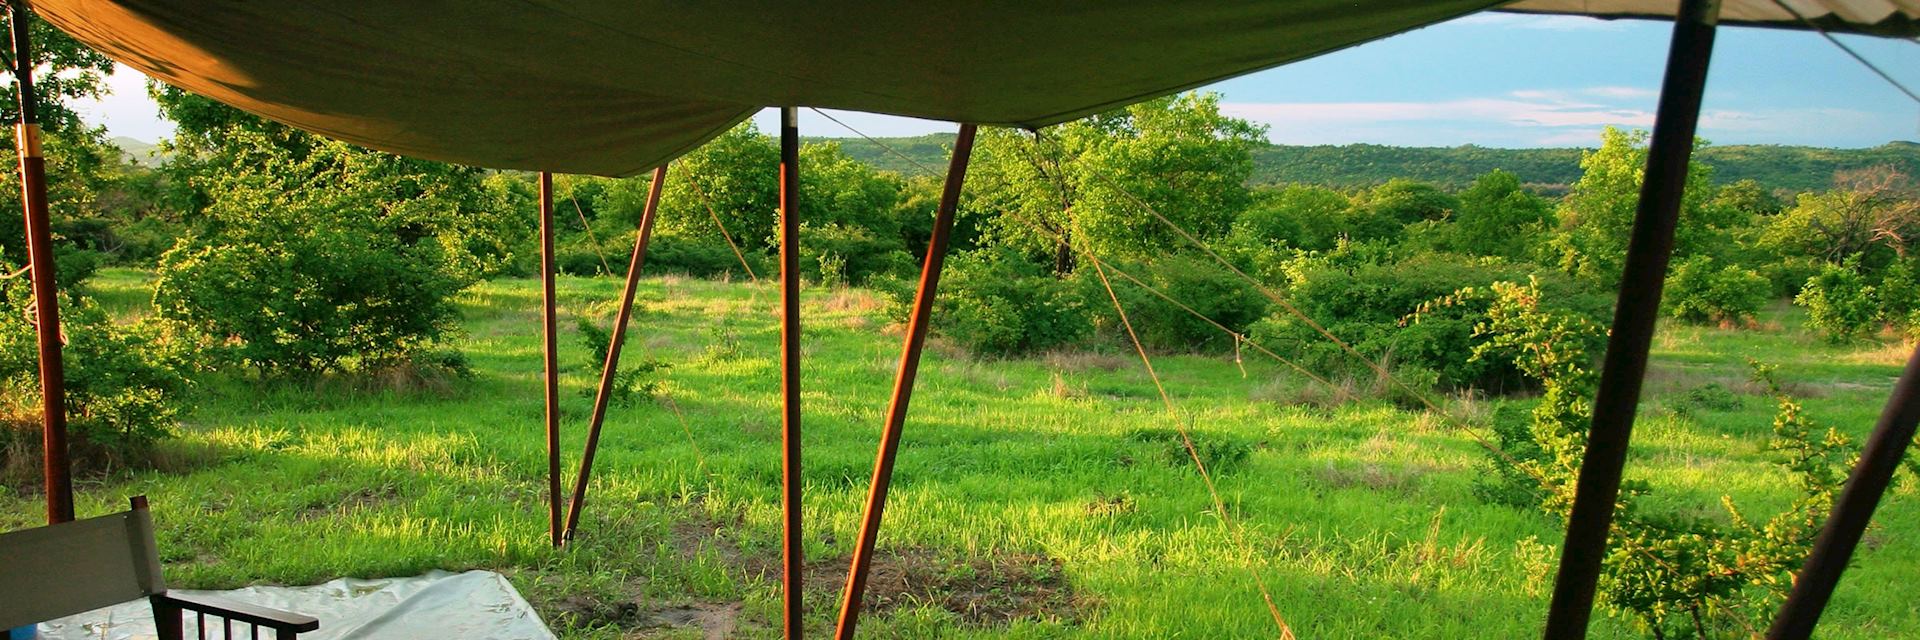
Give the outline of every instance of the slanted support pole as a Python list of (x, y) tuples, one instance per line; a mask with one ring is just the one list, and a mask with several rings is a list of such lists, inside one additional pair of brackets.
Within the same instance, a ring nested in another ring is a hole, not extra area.
[(54, 250), (51, 238), (45, 169), (32, 73), (34, 65), (30, 36), (30, 15), (21, 0), (8, 0), (19, 114), (15, 135), (16, 139), (34, 308), (42, 399), (43, 460), (48, 522), (52, 524), (74, 520), (74, 512), (65, 409), (64, 368)]
[(1545, 630), (1545, 639), (1557, 640), (1585, 637), (1606, 547), (1674, 239), (1717, 21), (1720, 0), (1680, 0), (1642, 187), (1595, 402), (1591, 427), (1578, 481)]
[(966, 124), (959, 128), (918, 287), (909, 318), (907, 334), (874, 468), (870, 488), (842, 601), (836, 632), (837, 640), (852, 640), (862, 604), (863, 594), (881, 524), (892, 473), (935, 301), (935, 297), (976, 132), (976, 125)]
[(782, 401), (783, 625), (786, 640), (797, 640), (801, 637), (803, 620), (802, 577), (803, 571), (800, 374), (801, 350), (798, 214), (799, 177), (798, 170), (799, 140), (796, 106), (781, 109), (779, 189), (779, 242), (781, 309), (780, 330), (782, 374), (781, 383)]
[(553, 178), (551, 173), (542, 171), (538, 177), (541, 248), (541, 268), (543, 315), (544, 398), (548, 472), (550, 543), (557, 548), (562, 543), (561, 494), (559, 439), (560, 416), (558, 402), (557, 324), (553, 216)]
[(614, 321), (602, 374), (596, 394), (581, 462), (573, 487), (562, 540), (571, 541), (577, 528), (587, 492), (592, 466), (618, 368), (627, 327), (629, 323), (638, 283), (653, 229), (668, 167), (663, 164), (654, 171), (641, 217), (638, 222), (635, 242), (623, 290), (622, 300)]
[(1884, 410), (1801, 570), (1796, 576), (1791, 592), (1768, 632), (1768, 640), (1804, 640), (1809, 638), (1842, 575), (1870, 520), (1914, 438), (1920, 419), (1920, 348), (1916, 348), (1895, 385)]

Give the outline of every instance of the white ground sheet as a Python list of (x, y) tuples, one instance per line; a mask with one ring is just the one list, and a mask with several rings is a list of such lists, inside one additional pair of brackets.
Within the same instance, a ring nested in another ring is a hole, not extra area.
[[(504, 577), (494, 572), (476, 570), (458, 574), (437, 571), (414, 577), (365, 580), (346, 578), (306, 587), (259, 586), (220, 592), (179, 591), (183, 593), (216, 595), (237, 601), (313, 616), (320, 620), (319, 631), (301, 635), (302, 640), (405, 640), (435, 638), (511, 640), (551, 640), (555, 638), (535, 612)], [(142, 599), (44, 623), (39, 627), (43, 640), (149, 640), (156, 637), (148, 601)], [(207, 638), (225, 640), (221, 626), (209, 618)], [(186, 638), (196, 638), (196, 618), (190, 611), (186, 617)], [(249, 627), (236, 623), (234, 638), (251, 638)], [(264, 629), (261, 638), (272, 637)]]

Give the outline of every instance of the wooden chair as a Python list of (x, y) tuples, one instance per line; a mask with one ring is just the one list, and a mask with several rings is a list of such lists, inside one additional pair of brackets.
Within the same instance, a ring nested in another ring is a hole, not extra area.
[(130, 511), (65, 523), (0, 534), (0, 595), (0, 630), (37, 623), (144, 597), (150, 599), (159, 640), (184, 640), (185, 615), (190, 611), (196, 614), (198, 638), (208, 638), (209, 618), (223, 625), (222, 638), (261, 637), (262, 628), (272, 631), (276, 639), (289, 640), (318, 628), (318, 619), (214, 597), (169, 594), (161, 572), (152, 522), (144, 495), (132, 498)]

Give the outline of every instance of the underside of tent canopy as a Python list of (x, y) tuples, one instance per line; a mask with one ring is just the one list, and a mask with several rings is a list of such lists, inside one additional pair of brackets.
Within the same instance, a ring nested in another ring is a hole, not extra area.
[[(1317, 55), (1500, 5), (1499, 0), (1220, 0), (1196, 2), (1125, 0), (1097, 3), (1035, 3), (1012, 0), (948, 3), (747, 1), (692, 4), (662, 0), (419, 0), (411, 2), (318, 2), (310, 0), (32, 0), (31, 6), (48, 20), (106, 55), (166, 82), (259, 115), (326, 136), (407, 155), (482, 166), (619, 176), (647, 170), (712, 138), (765, 106), (805, 105), (985, 124), (1043, 126)], [(1841, 31), (1914, 35), (1920, 0), (1787, 0), (1806, 16)], [(1670, 17), (1674, 0), (1523, 0), (1504, 9), (1610, 17)], [(1770, 0), (1728, 0), (1725, 20), (1791, 26), (1797, 20)]]
[[(1920, 0), (1723, 0), (1719, 15), (1721, 24), (1801, 29), (1814, 28), (1835, 32), (1910, 38), (1920, 36)], [(1669, 20), (1673, 18), (1678, 3), (1673, 0), (1518, 0), (1499, 9), (1507, 12), (1580, 15), (1601, 18), (1647, 18)]]

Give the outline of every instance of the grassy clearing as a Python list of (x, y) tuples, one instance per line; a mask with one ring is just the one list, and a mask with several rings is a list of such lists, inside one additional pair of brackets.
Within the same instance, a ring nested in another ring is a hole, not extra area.
[[(862, 627), (866, 637), (1177, 638), (1272, 637), (1272, 626), (1247, 571), (1260, 571), (1301, 638), (1466, 638), (1534, 636), (1543, 615), (1561, 530), (1541, 515), (1482, 504), (1471, 493), (1483, 456), (1471, 439), (1430, 416), (1367, 403), (1325, 409), (1292, 404), (1304, 382), (1271, 363), (1191, 356), (1156, 359), (1178, 403), (1219, 460), (1219, 480), (1230, 510), (1252, 529), (1253, 550), (1236, 548), (1220, 530), (1198, 477), (1161, 434), (1170, 427), (1147, 378), (1123, 351), (979, 362), (937, 344), (924, 365), (881, 543), (891, 588)], [(204, 379), (181, 438), (169, 446), (172, 469), (87, 479), (79, 489), (83, 516), (121, 508), (129, 494), (152, 497), (169, 579), (178, 586), (215, 588), (492, 567), (507, 573), (566, 638), (776, 636), (779, 437), (773, 288), (666, 277), (646, 280), (628, 357), (669, 361), (665, 390), (685, 414), (686, 428), (664, 404), (644, 401), (612, 410), (579, 540), (569, 552), (547, 549), (537, 282), (485, 282), (461, 296), (475, 380), (452, 391), (381, 391), (325, 381), (308, 389)], [(1666, 503), (1718, 517), (1722, 493), (1752, 511), (1781, 503), (1788, 488), (1761, 451), (1773, 407), (1743, 384), (1747, 355), (1778, 363), (1817, 419), (1859, 436), (1869, 428), (1904, 355), (1900, 347), (1831, 348), (1804, 334), (1794, 309), (1775, 308), (1756, 332), (1667, 327), (1660, 342), (1629, 473), (1652, 481)], [(867, 292), (811, 289), (805, 299), (806, 510), (811, 626), (827, 631), (854, 534), (900, 339)], [(1920, 501), (1908, 482), (1881, 509), (1863, 555), (1823, 620), (1824, 638), (1878, 638), (1920, 634), (1920, 604), (1904, 588), (1920, 575)], [(571, 332), (571, 317), (611, 318), (616, 280), (561, 280), (567, 461), (577, 461), (596, 367)], [(107, 271), (93, 285), (104, 304), (127, 314), (139, 310), (147, 281), (139, 272)], [(0, 528), (29, 527), (40, 516), (39, 496), (0, 494)], [(1733, 408), (1692, 407), (1686, 393), (1710, 381), (1737, 391)], [(1622, 622), (1601, 618), (1594, 638), (1634, 637)], [(1459, 410), (1484, 416), (1490, 402)]]

